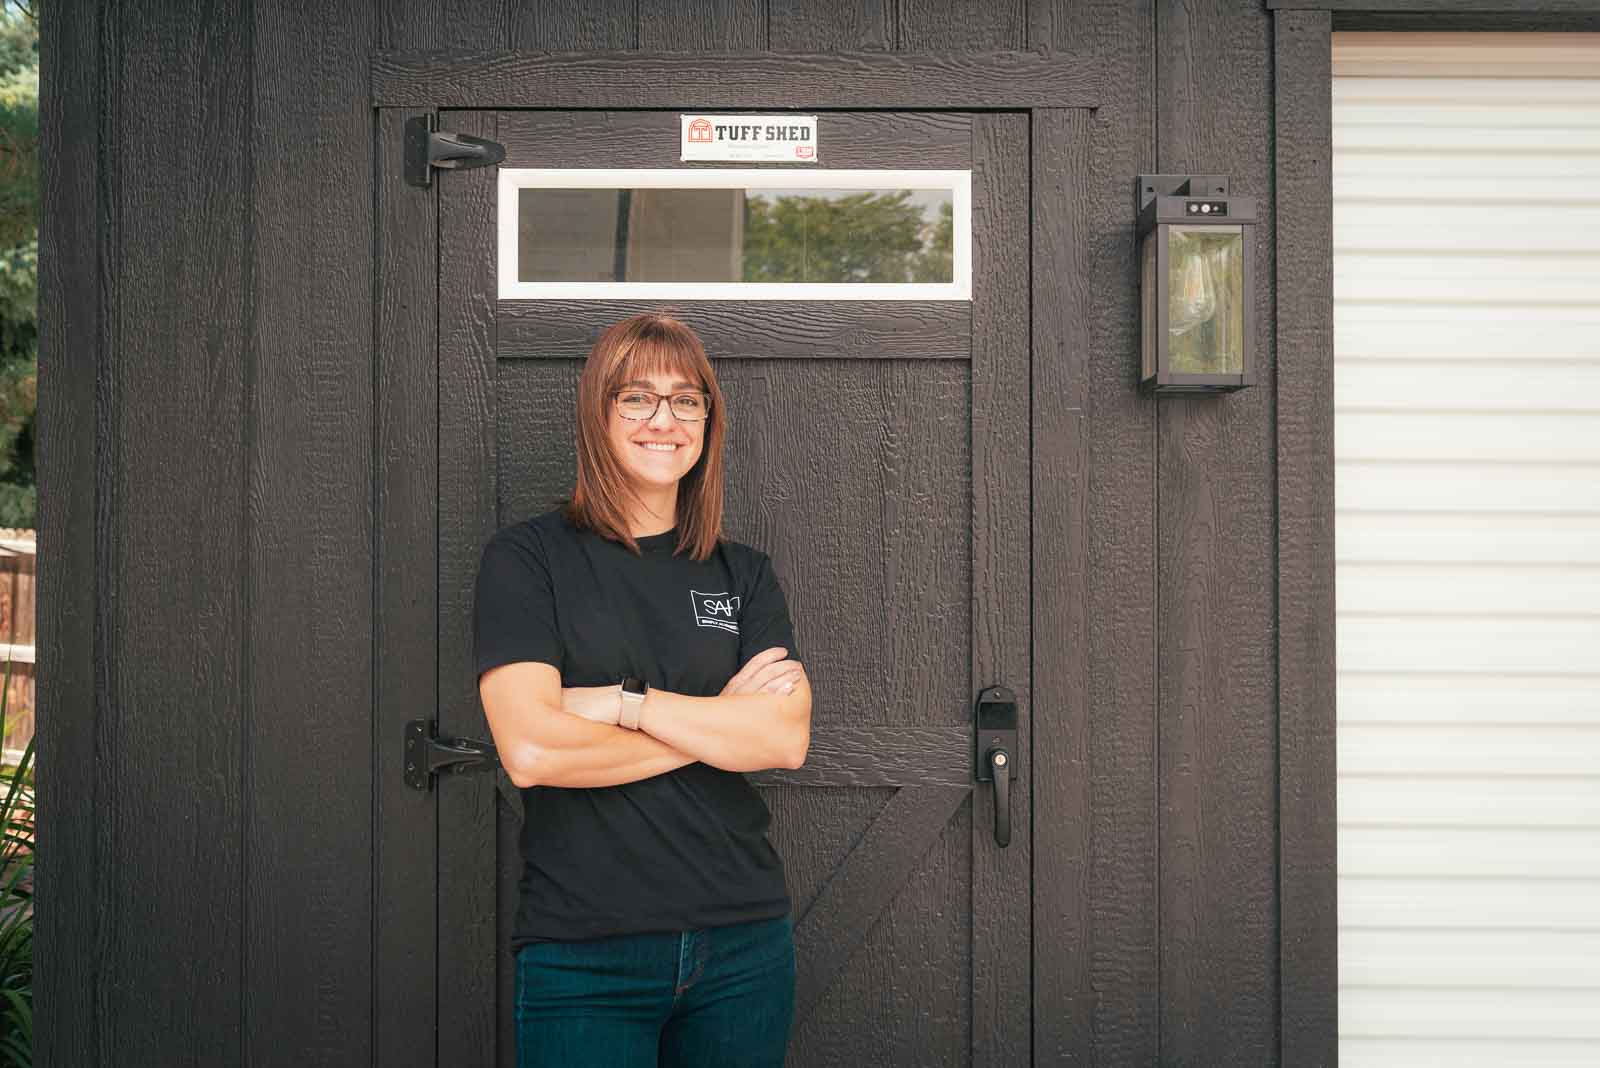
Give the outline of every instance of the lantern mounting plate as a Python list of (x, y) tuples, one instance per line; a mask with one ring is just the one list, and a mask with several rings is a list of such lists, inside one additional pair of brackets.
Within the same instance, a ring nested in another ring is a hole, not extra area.
[(1225, 175), (1186, 175), (1155, 174), (1137, 176), (1135, 188), (1136, 215), (1158, 196), (1228, 196), (1229, 177)]

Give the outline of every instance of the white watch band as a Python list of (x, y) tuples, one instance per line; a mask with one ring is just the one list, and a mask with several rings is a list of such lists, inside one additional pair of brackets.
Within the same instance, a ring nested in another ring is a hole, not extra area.
[(619, 683), (620, 704), (618, 725), (628, 729), (637, 731), (639, 727), (640, 710), (644, 701), (644, 695), (636, 695), (621, 689)]

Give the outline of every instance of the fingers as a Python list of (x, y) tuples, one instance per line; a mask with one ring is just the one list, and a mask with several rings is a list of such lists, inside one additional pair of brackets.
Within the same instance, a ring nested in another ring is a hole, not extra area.
[(753, 655), (730, 680), (723, 693), (753, 692), (759, 685), (754, 679), (757, 672), (768, 665), (782, 660), (788, 651), (781, 647), (772, 647)]
[[(771, 647), (752, 656), (721, 691), (722, 695), (761, 692), (790, 692), (803, 670), (799, 661), (786, 660), (787, 649), (780, 647)], [(786, 683), (790, 689), (782, 689)]]
[(798, 677), (800, 670), (797, 662), (784, 662), (778, 665), (772, 665), (760, 672), (732, 682), (724, 689), (723, 694), (734, 693), (777, 692), (777, 687), (785, 682), (793, 682)]
[(776, 672), (759, 682), (759, 688), (765, 692), (791, 692), (803, 673), (797, 662), (783, 662), (791, 666)]
[(762, 687), (762, 691), (788, 694), (806, 678), (803, 666), (799, 661), (784, 661), (772, 668), (779, 669)]
[(774, 681), (782, 681), (787, 678), (791, 682), (801, 671), (801, 667), (798, 661), (783, 661), (776, 664), (770, 665), (755, 674), (752, 678), (752, 684), (757, 687), (764, 687)]

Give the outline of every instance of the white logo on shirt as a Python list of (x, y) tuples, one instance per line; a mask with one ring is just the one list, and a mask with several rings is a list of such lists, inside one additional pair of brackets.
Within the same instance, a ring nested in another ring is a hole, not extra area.
[(704, 593), (690, 589), (690, 593), (697, 625), (722, 629), (735, 634), (739, 633), (737, 618), (741, 597), (731, 596), (727, 592), (719, 593)]

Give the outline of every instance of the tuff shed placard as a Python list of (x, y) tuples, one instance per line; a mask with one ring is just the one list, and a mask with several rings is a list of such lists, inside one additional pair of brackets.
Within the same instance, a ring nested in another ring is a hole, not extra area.
[(818, 162), (816, 115), (724, 115), (682, 114), (681, 119), (681, 159), (703, 161), (783, 161)]

